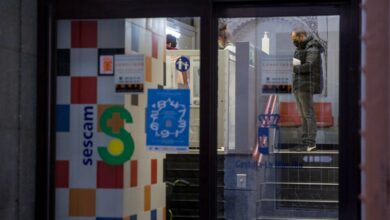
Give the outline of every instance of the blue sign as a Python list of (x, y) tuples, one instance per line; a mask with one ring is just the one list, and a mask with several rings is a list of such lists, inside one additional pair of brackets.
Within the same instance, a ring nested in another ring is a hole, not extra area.
[(148, 89), (148, 102), (146, 114), (146, 144), (150, 150), (165, 151), (187, 151), (189, 144), (189, 125), (190, 103), (190, 91), (187, 89)]
[(258, 130), (258, 142), (259, 152), (265, 155), (268, 155), (269, 153), (269, 128), (265, 127), (259, 127)]
[(185, 72), (189, 70), (190, 66), (190, 61), (187, 57), (183, 56), (179, 57), (176, 61), (175, 66), (176, 64), (176, 69), (181, 72)]
[(279, 123), (280, 115), (278, 114), (260, 114), (258, 117), (259, 122), (259, 126), (262, 127), (268, 127), (277, 128)]

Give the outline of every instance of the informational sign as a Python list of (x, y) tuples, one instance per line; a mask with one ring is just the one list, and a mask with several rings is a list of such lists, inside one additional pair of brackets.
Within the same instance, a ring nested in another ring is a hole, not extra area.
[(135, 55), (115, 55), (115, 86), (116, 92), (143, 92), (144, 86), (145, 64), (145, 59), (144, 55), (137, 54)]
[(272, 141), (270, 138), (270, 129), (272, 129), (272, 132), (275, 132), (275, 129), (278, 129), (278, 125), (280, 117), (280, 115), (278, 114), (260, 114), (258, 117), (258, 145), (259, 149), (258, 149), (261, 154), (268, 155), (270, 152), (270, 143), (276, 144), (275, 135)]
[(262, 55), (260, 60), (261, 86), (261, 90), (263, 94), (276, 94), (291, 93), (292, 89), (292, 77), (293, 71), (292, 60), (292, 56), (282, 55), (276, 55), (278, 56), (270, 55)]
[(99, 75), (114, 75), (114, 56), (112, 55), (102, 55), (101, 57), (100, 55), (99, 70)]
[(177, 152), (188, 151), (189, 141), (189, 126), (190, 104), (190, 90), (186, 89), (148, 89), (148, 102), (146, 116), (146, 144), (149, 150), (156, 151), (162, 151)]
[(259, 127), (258, 130), (258, 134), (259, 152), (265, 155), (268, 155), (269, 153), (269, 128), (267, 127)]
[(190, 61), (187, 57), (183, 56), (182, 56), (178, 58), (175, 63), (176, 67), (177, 70), (181, 72), (185, 72), (189, 70), (190, 66)]

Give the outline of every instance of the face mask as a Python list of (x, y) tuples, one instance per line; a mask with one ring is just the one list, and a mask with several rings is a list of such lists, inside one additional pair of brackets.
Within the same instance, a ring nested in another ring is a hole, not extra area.
[(293, 43), (295, 46), (299, 48), (301, 44), (298, 40), (294, 40)]

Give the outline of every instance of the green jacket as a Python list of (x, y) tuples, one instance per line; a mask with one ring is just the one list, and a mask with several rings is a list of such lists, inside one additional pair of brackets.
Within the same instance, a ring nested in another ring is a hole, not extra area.
[(324, 50), (320, 43), (311, 36), (308, 36), (306, 40), (300, 43), (296, 49), (294, 54), (294, 58), (301, 60), (301, 64), (293, 67), (293, 90), (296, 91), (312, 92), (317, 94), (322, 92), (323, 87), (322, 64), (321, 58), (321, 54)]

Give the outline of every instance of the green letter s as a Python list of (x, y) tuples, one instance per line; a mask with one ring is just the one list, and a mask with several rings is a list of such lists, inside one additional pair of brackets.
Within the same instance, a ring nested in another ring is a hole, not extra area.
[(100, 146), (98, 148), (98, 152), (103, 161), (111, 165), (119, 165), (124, 163), (130, 159), (134, 152), (134, 142), (132, 137), (130, 133), (126, 131), (123, 127), (117, 133), (113, 132), (112, 128), (107, 126), (108, 120), (112, 118), (114, 113), (119, 113), (121, 118), (125, 120), (128, 124), (133, 122), (131, 114), (122, 106), (112, 106), (105, 110), (102, 115), (100, 121), (100, 126), (103, 132), (109, 136), (117, 138), (123, 142), (124, 148), (120, 155), (114, 155), (110, 154), (106, 147)]

